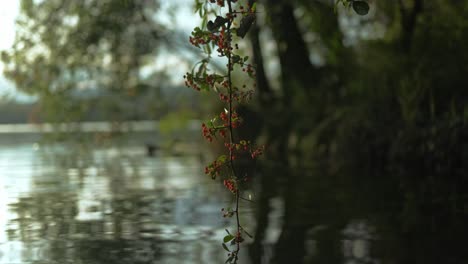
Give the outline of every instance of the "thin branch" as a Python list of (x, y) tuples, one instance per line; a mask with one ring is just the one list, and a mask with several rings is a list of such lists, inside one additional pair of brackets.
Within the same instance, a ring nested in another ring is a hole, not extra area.
[[(232, 121), (232, 112), (233, 108), (232, 103), (233, 99), (232, 78), (232, 68), (233, 70), (231, 50), (227, 51), (228, 65), (228, 76), (229, 106), (229, 125), (230, 143), (233, 144), (234, 140)], [(240, 241), (237, 239), (241, 229), (239, 215), (239, 206), (240, 192), (238, 187), (235, 194), (236, 196), (236, 207), (235, 211), (237, 226), (237, 232), (235, 238), (236, 245), (237, 245), (235, 257), (235, 262), (237, 262), (237, 254), (240, 250)], [(229, 19), (227, 28), (227, 32), (228, 50), (231, 47), (232, 35), (231, 29), (232, 23), (231, 19)], [(231, 148), (229, 151), (229, 157), (232, 171), (236, 180), (239, 180), (234, 166), (233, 159), (233, 151)], [(231, 1), (227, 1), (228, 5), (229, 13), (231, 15), (233, 11)]]

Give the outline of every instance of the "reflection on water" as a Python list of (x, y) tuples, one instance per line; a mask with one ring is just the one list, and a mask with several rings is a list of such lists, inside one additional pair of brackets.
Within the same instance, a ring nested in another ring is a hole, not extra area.
[[(305, 167), (295, 170), (280, 164), (265, 163), (260, 179), (263, 192), (256, 193), (258, 206), (256, 218), (258, 225), (250, 252), (254, 263), (309, 263), (314, 264), (343, 263), (347, 264), (430, 263), (465, 264), (468, 259), (465, 240), (468, 235), (467, 220), (467, 210), (460, 210), (462, 205), (466, 206), (466, 192), (454, 190), (446, 196), (444, 184), (453, 184), (450, 178), (445, 178), (429, 189), (421, 179), (415, 188), (406, 190), (402, 187), (400, 175), (361, 174), (357, 176), (346, 171), (332, 174), (318, 167)], [(270, 228), (277, 218), (281, 219), (280, 232), (274, 239), (269, 238)], [(280, 213), (273, 218), (273, 213), (279, 209), (276, 203), (279, 195), (281, 200)], [(463, 190), (460, 185), (453, 185)]]
[(226, 257), (220, 246), (220, 240), (228, 223), (221, 217), (219, 210), (229, 198), (222, 199), (224, 193), (220, 185), (201, 175), (202, 169), (199, 157), (193, 155), (176, 157), (160, 155), (156, 157), (146, 157), (143, 145), (128, 146), (117, 149), (91, 149), (74, 145), (42, 149), (30, 142), (0, 148), (0, 263), (222, 263)]
[[(232, 198), (219, 182), (213, 181), (204, 175), (200, 156), (194, 151), (184, 155), (167, 155), (156, 149), (154, 157), (147, 156), (143, 137), (133, 139), (124, 144), (114, 141), (99, 149), (92, 144), (63, 143), (45, 148), (26, 134), (16, 135), (0, 135), (0, 169), (0, 264), (23, 263), (47, 264), (52, 263), (95, 264), (100, 263), (225, 263), (226, 253), (221, 246), (221, 239), (225, 234), (225, 228), (232, 227), (232, 221), (221, 217), (220, 208), (227, 206)], [(253, 181), (255, 186), (254, 204), (242, 204), (242, 223), (256, 238), (247, 240), (239, 263), (344, 263), (348, 264), (363, 263), (466, 263), (459, 260), (467, 259), (463, 243), (467, 233), (465, 212), (456, 215), (444, 214), (436, 200), (426, 211), (414, 210), (410, 194), (419, 195), (415, 192), (405, 194), (405, 200), (401, 200), (400, 190), (392, 179), (364, 175), (359, 178), (338, 174), (324, 176), (320, 170), (294, 170), (277, 163), (271, 165), (266, 160)], [(251, 209), (254, 205), (256, 209), (254, 216)]]

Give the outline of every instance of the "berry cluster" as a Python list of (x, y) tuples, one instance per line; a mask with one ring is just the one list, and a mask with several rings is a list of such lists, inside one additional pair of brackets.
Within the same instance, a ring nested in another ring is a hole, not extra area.
[(238, 190), (237, 188), (237, 184), (236, 180), (230, 179), (225, 179), (223, 182), (224, 186), (230, 191), (235, 194), (236, 194)]
[(204, 137), (210, 142), (212, 142), (215, 134), (216, 129), (212, 128), (209, 128), (204, 122), (202, 125), (202, 132)]
[(264, 150), (264, 146), (256, 146), (249, 141), (242, 140), (238, 143), (225, 143), (225, 147), (229, 150), (231, 160), (235, 160), (236, 158), (236, 154), (249, 153), (249, 156), (253, 159), (255, 159), (262, 155)]
[(223, 154), (223, 156), (218, 157), (218, 159), (214, 161), (207, 166), (205, 168), (205, 174), (209, 175), (213, 179), (214, 179), (219, 176), (220, 176), (221, 170), (223, 167), (226, 160), (226, 158)]
[(253, 66), (250, 64), (245, 64), (247, 65), (243, 65), (242, 70), (242, 71), (247, 73), (251, 78), (255, 78), (256, 76)]
[[(219, 15), (212, 20), (205, 18), (206, 24), (193, 30), (189, 40), (193, 46), (200, 48), (209, 53), (213, 50), (217, 52), (219, 57), (223, 57), (227, 59), (226, 69), (227, 73), (222, 75), (211, 72), (209, 68), (210, 56), (196, 65), (191, 72), (187, 72), (184, 76), (186, 86), (198, 91), (215, 91), (220, 101), (225, 107), (221, 113), (209, 121), (202, 124), (202, 134), (207, 141), (212, 142), (216, 139), (223, 141), (227, 153), (220, 156), (214, 161), (205, 167), (205, 173), (214, 179), (220, 177), (223, 181), (224, 186), (232, 193), (235, 199), (235, 209), (223, 210), (223, 217), (235, 216), (237, 227), (237, 231), (232, 236), (227, 229), (228, 235), (223, 238), (223, 246), (229, 253), (226, 263), (236, 263), (238, 259), (237, 255), (240, 249), (240, 244), (243, 240), (242, 233), (248, 234), (239, 223), (239, 202), (242, 191), (240, 182), (246, 182), (249, 177), (248, 175), (237, 175), (234, 162), (239, 157), (255, 160), (263, 153), (264, 147), (258, 147), (249, 141), (236, 138), (234, 131), (243, 124), (243, 120), (236, 110), (237, 106), (248, 101), (252, 98), (254, 85), (249, 88), (246, 84), (238, 86), (233, 84), (232, 72), (237, 68), (251, 78), (255, 80), (255, 69), (253, 65), (247, 62), (249, 57), (238, 54), (239, 47), (238, 43), (233, 43), (236, 37), (243, 38), (248, 31), (255, 18), (255, 6), (243, 6), (239, 4), (237, 9), (233, 6), (238, 0), (209, 0), (209, 2), (216, 5), (219, 11), (215, 12), (199, 12), (207, 16), (214, 13), (222, 14), (222, 9), (227, 7), (228, 11), (224, 17)], [(237, 248), (231, 250), (227, 246), (228, 241)], [(198, 8), (206, 8), (205, 4)]]

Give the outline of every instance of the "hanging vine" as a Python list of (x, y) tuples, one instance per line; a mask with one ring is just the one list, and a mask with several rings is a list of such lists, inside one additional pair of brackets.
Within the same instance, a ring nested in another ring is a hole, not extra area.
[[(250, 175), (240, 175), (236, 162), (242, 157), (247, 157), (255, 161), (263, 152), (264, 146), (258, 146), (249, 140), (238, 138), (235, 130), (244, 125), (244, 121), (237, 111), (238, 106), (250, 100), (256, 84), (249, 85), (245, 83), (234, 82), (233, 71), (240, 71), (255, 81), (255, 73), (254, 66), (248, 62), (248, 56), (240, 56), (238, 41), (246, 36), (255, 19), (255, 4), (251, 6), (236, 0), (208, 0), (204, 1), (196, 0), (196, 10), (203, 19), (202, 26), (194, 29), (189, 40), (192, 45), (201, 49), (207, 54), (207, 58), (197, 63), (191, 72), (187, 72), (184, 76), (186, 85), (198, 91), (214, 92), (224, 106), (224, 110), (207, 122), (202, 124), (202, 132), (205, 139), (210, 142), (217, 141), (224, 143), (225, 153), (206, 166), (205, 173), (213, 179), (221, 179), (225, 187), (233, 195), (233, 206), (221, 209), (224, 217), (232, 217), (235, 221), (235, 226), (232, 230), (226, 229), (227, 234), (224, 236), (222, 246), (228, 252), (226, 263), (237, 263), (241, 244), (245, 236), (252, 237), (243, 227), (240, 220), (240, 200), (249, 200), (242, 197), (244, 186), (248, 183)], [(225, 59), (226, 73), (217, 73), (209, 68), (211, 56), (213, 50), (220, 57)]]

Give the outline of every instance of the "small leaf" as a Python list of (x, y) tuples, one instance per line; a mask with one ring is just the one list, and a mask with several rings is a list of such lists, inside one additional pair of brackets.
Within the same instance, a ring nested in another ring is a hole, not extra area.
[(195, 5), (194, 12), (197, 13), (202, 6), (201, 3), (196, 3)]
[(251, 8), (252, 13), (253, 12), (256, 12), (257, 2), (254, 2), (254, 3)]
[(202, 83), (200, 86), (200, 90), (207, 91), (211, 90), (210, 89), (210, 86), (205, 83)]
[(232, 63), (236, 63), (240, 61), (240, 59), (241, 59), (239, 55), (234, 55), (232, 58)]
[(209, 16), (204, 16), (202, 21), (201, 25), (205, 25), (207, 23), (208, 17)]
[(228, 22), (229, 20), (229, 19), (219, 16), (217, 16), (214, 23), (215, 23), (216, 26), (219, 27)]
[(211, 119), (209, 124), (208, 124), (210, 128), (214, 128), (215, 126), (215, 122), (216, 124), (217, 118), (215, 117), (212, 119)]
[(244, 63), (245, 62), (249, 59), (249, 56), (245, 56), (243, 59)]
[(227, 156), (226, 155), (222, 155), (218, 157), (217, 160), (222, 163), (225, 163), (227, 159)]
[(222, 243), (222, 247), (227, 251), (230, 252), (230, 251), (224, 243)]
[(227, 235), (223, 238), (223, 242), (226, 243), (234, 239), (234, 236), (230, 234), (228, 235)]
[(217, 16), (214, 22), (210, 20), (207, 24), (207, 29), (212, 32), (214, 32), (218, 30), (219, 28), (220, 27), (229, 21), (228, 19), (220, 16)]
[(226, 261), (225, 263), (229, 263), (233, 260), (234, 256), (232, 254)]
[(216, 29), (214, 25), (214, 22), (210, 20), (210, 21), (207, 22), (207, 29), (210, 31), (214, 31)]
[(217, 82), (222, 82), (224, 80), (224, 76), (216, 74), (215, 73), (215, 78)]
[(364, 15), (368, 14), (370, 8), (368, 3), (364, 1), (353, 1), (352, 4), (352, 6), (355, 12), (360, 15)]

